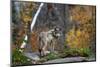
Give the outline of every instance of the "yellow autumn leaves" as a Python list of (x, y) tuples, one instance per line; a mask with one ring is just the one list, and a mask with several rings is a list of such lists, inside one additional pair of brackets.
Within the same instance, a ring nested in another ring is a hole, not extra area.
[(87, 23), (87, 21), (91, 20), (93, 18), (92, 13), (93, 15), (92, 8), (93, 7), (87, 6), (76, 6), (72, 7), (72, 9), (70, 11), (70, 19), (73, 21), (77, 21), (81, 24), (83, 24)]
[(82, 31), (79, 29), (75, 31), (75, 29), (73, 28), (68, 32), (66, 42), (67, 40), (68, 45), (72, 48), (82, 48), (89, 47), (89, 45), (88, 45), (90, 41), (89, 42), (89, 37), (90, 37), (87, 32), (83, 31)]
[(70, 20), (72, 21), (76, 21), (72, 23), (75, 24), (79, 24), (76, 30), (76, 26), (74, 25), (69, 31), (66, 35), (66, 39), (67, 45), (69, 45), (70, 48), (86, 48), (90, 47), (90, 46), (92, 42), (94, 38), (95, 40), (95, 7), (83, 6), (73, 6), (72, 8), (71, 6), (70, 13)]
[(21, 11), (21, 21), (22, 19), (23, 23), (27, 23), (26, 24), (32, 21), (33, 11), (34, 9), (34, 12), (37, 8), (37, 5), (35, 3), (29, 2), (27, 3), (22, 3), (24, 4), (20, 7), (22, 8)]

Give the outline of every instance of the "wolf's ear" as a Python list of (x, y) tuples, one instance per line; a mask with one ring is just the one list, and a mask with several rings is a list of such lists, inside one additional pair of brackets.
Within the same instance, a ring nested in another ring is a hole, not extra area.
[(61, 28), (58, 27), (54, 29), (57, 31), (61, 31)]

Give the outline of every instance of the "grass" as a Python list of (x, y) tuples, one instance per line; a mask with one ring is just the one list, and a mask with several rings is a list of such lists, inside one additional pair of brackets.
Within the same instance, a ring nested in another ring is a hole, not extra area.
[(12, 64), (15, 65), (25, 65), (23, 64), (27, 65), (25, 64), (31, 64), (31, 60), (25, 56), (17, 49), (15, 49), (12, 53)]
[(61, 53), (60, 51), (57, 55), (56, 53), (51, 53), (41, 58), (40, 62), (45, 62), (51, 60), (60, 58), (73, 57), (84, 57), (89, 58), (93, 57), (94, 54), (92, 52), (89, 48), (71, 48), (69, 49), (64, 49)]
[(51, 60), (60, 58), (59, 54), (53, 53), (51, 53), (45, 56), (40, 59), (40, 62), (45, 62)]
[[(92, 52), (89, 48), (72, 48), (68, 49), (64, 49), (63, 52), (55, 53), (51, 53), (41, 58), (39, 61), (41, 63), (51, 60), (60, 58), (73, 57), (78, 57), (79, 56), (88, 58), (93, 57), (94, 54)], [(12, 64), (15, 65), (25, 65), (23, 64), (27, 65), (25, 64), (31, 64), (32, 62), (30, 61), (33, 61), (28, 59), (30, 58), (28, 58), (21, 53), (18, 49), (15, 49), (12, 54)]]
[(75, 57), (79, 56), (84, 57), (91, 57), (93, 55), (92, 51), (88, 48), (72, 48), (68, 49), (64, 49), (63, 53), (59, 56), (64, 57)]
[(52, 53), (48, 54), (45, 58), (48, 60), (52, 60), (55, 59), (60, 58), (59, 55), (54, 53)]

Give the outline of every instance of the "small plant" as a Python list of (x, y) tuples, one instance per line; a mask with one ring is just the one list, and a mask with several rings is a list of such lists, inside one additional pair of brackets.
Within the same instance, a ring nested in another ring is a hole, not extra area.
[(93, 54), (91, 50), (88, 48), (72, 48), (68, 49), (64, 49), (63, 53), (59, 56), (64, 57), (75, 57), (80, 56), (85, 57), (89, 57)]
[(47, 56), (43, 57), (43, 58), (47, 60), (51, 60), (55, 59), (60, 58), (58, 54), (52, 53), (48, 54)]
[(81, 48), (81, 50), (80, 48), (78, 52), (80, 53), (80, 56), (89, 57), (92, 55), (92, 51), (88, 48)]
[(13, 63), (11, 64), (16, 65), (21, 65), (26, 64), (30, 64), (32, 62), (28, 59), (30, 58), (28, 58), (22, 54), (19, 50), (20, 49), (15, 49), (12, 53), (12, 61)]

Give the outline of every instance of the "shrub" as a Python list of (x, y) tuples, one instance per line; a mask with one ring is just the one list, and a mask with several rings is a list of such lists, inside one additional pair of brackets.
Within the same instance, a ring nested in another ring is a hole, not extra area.
[(74, 48), (87, 48), (91, 46), (92, 42), (95, 42), (95, 7), (91, 7), (87, 6), (88, 7), (84, 6), (71, 6), (70, 11), (69, 9), (70, 13), (70, 18), (71, 16), (70, 21), (72, 21), (73, 25), (73, 26), (69, 31), (66, 36), (67, 36), (66, 39), (67, 45), (69, 45), (69, 47)]
[(62, 57), (79, 57), (77, 56), (86, 57), (90, 57), (92, 55), (92, 51), (88, 48), (73, 48), (69, 49), (64, 49), (63, 53), (59, 56)]
[(55, 59), (60, 58), (58, 54), (52, 53), (49, 54), (43, 58), (47, 60), (51, 60)]
[(89, 33), (84, 31), (86, 30), (82, 30), (82, 31), (79, 29), (75, 30), (73, 27), (68, 33), (66, 39), (66, 41), (70, 48), (86, 48), (90, 46), (91, 42), (91, 40), (90, 42), (91, 38), (89, 34), (87, 34)]
[(15, 65), (19, 65), (30, 64), (32, 62), (28, 60), (30, 58), (28, 58), (21, 53), (18, 49), (15, 49), (12, 53), (12, 64)]

